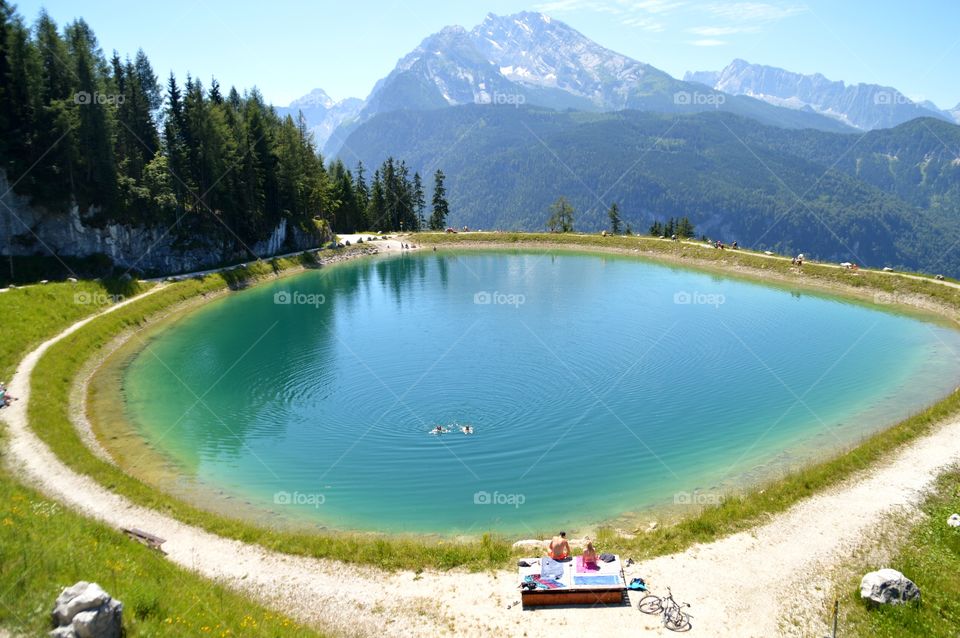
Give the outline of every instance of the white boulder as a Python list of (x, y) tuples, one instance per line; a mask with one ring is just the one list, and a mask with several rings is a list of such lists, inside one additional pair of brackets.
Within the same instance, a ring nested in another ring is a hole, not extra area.
[(887, 568), (868, 573), (861, 580), (861, 597), (882, 604), (898, 604), (919, 599), (921, 594), (916, 584), (897, 570)]
[(114, 599), (97, 584), (81, 581), (70, 587), (65, 588), (57, 598), (52, 615), (56, 628), (49, 635), (54, 638), (119, 638), (122, 634), (122, 603)]

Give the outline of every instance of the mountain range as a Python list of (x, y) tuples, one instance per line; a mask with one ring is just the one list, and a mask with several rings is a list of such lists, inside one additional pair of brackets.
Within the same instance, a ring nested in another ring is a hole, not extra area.
[(729, 94), (750, 96), (781, 107), (817, 112), (862, 130), (870, 130), (895, 126), (919, 117), (934, 117), (960, 124), (960, 112), (943, 111), (930, 102), (915, 103), (895, 88), (865, 83), (847, 85), (841, 81), (832, 81), (820, 74), (805, 75), (770, 66), (753, 64), (741, 59), (736, 59), (720, 72), (687, 72), (683, 80), (698, 83)]
[[(505, 17), (490, 15), (471, 31), (455, 25), (430, 36), (398, 63), (361, 104), (355, 99), (324, 145), (324, 156), (340, 158), (348, 165), (378, 166), (388, 155), (405, 159), (410, 170), (427, 176), (440, 167), (446, 172), (452, 225), (542, 231), (550, 204), (562, 194), (577, 208), (576, 229), (595, 232), (607, 226), (606, 206), (617, 201), (625, 221), (641, 233), (655, 220), (687, 215), (705, 235), (761, 249), (805, 253), (816, 258), (960, 274), (960, 230), (960, 128), (953, 123), (960, 110), (944, 111), (929, 103), (914, 103), (892, 87), (834, 82), (820, 75), (807, 76), (737, 60), (719, 73), (688, 73), (681, 81), (652, 66), (604, 48), (567, 25), (542, 14), (527, 12)], [(336, 118), (334, 103), (320, 90), (300, 101), (320, 117), (327, 132)]]
[(288, 115), (297, 118), (299, 113), (303, 114), (308, 128), (318, 145), (322, 146), (338, 126), (343, 122), (356, 117), (364, 101), (357, 98), (349, 98), (338, 101), (333, 100), (323, 89), (317, 88), (306, 95), (291, 102), (288, 107), (276, 107), (277, 114), (282, 117)]
[[(509, 16), (488, 15), (482, 23), (470, 30), (453, 25), (425, 38), (419, 46), (401, 59), (391, 73), (378, 82), (356, 113), (344, 114), (339, 127), (328, 138), (318, 134), (316, 139), (327, 157), (337, 155), (349, 133), (378, 114), (399, 110), (433, 109), (471, 104), (518, 106), (525, 103), (560, 110), (569, 109), (598, 112), (628, 109), (694, 113), (713, 110), (728, 111), (778, 126), (836, 131), (848, 130), (845, 124), (814, 112), (781, 108), (751, 97), (729, 94), (675, 78), (657, 68), (605, 48), (564, 23), (541, 13), (524, 12)], [(327, 110), (318, 114), (326, 128), (337, 115)]]

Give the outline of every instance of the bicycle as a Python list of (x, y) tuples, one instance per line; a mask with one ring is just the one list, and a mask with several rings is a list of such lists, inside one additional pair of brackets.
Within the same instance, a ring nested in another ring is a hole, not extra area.
[(641, 612), (652, 615), (662, 612), (664, 625), (668, 630), (679, 632), (685, 632), (690, 630), (692, 626), (690, 622), (691, 615), (683, 611), (683, 607), (690, 608), (690, 603), (678, 603), (674, 600), (671, 590), (667, 587), (668, 595), (662, 598), (652, 594), (643, 597), (638, 604), (638, 608)]

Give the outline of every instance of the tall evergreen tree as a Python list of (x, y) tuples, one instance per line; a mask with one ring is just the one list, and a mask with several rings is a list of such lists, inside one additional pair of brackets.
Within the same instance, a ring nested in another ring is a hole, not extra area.
[(370, 225), (371, 230), (379, 231), (384, 229), (384, 221), (386, 213), (386, 204), (383, 181), (382, 181), (379, 169), (374, 174), (366, 216), (367, 220)]
[(442, 170), (438, 169), (434, 175), (434, 189), (432, 201), (432, 212), (429, 225), (431, 230), (443, 230), (446, 226), (446, 219), (449, 213), (449, 205), (446, 199), (446, 189), (444, 184), (445, 176)]
[(81, 211), (97, 205), (110, 211), (116, 201), (117, 177), (113, 144), (113, 127), (112, 114), (104, 100), (116, 102), (117, 96), (106, 95), (100, 72), (106, 65), (93, 34), (86, 22), (80, 19), (69, 25), (66, 29), (68, 48), (73, 64), (78, 90), (75, 97), (77, 124), (73, 132), (77, 153), (75, 161), (78, 170), (75, 194)]
[(364, 230), (370, 228), (369, 220), (367, 218), (367, 211), (369, 203), (370, 195), (365, 176), (365, 170), (362, 160), (357, 165), (355, 185), (355, 192), (357, 199), (357, 206), (361, 219), (360, 224)]
[(415, 171), (413, 181), (413, 202), (416, 221), (416, 231), (422, 231), (425, 227), (425, 223), (424, 214), (426, 205), (422, 179), (419, 173)]
[(608, 213), (608, 217), (610, 221), (611, 233), (619, 236), (621, 227), (621, 219), (618, 206), (616, 202), (611, 204)]

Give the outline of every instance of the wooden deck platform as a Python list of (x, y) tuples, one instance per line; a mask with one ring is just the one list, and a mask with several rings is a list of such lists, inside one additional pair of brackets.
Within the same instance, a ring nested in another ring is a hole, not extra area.
[[(562, 563), (564, 569), (562, 577), (554, 579), (560, 587), (552, 588), (521, 589), (521, 601), (524, 607), (532, 607), (566, 605), (593, 605), (622, 604), (627, 588), (620, 559), (618, 555), (611, 563), (598, 562), (600, 569), (596, 571), (580, 571), (579, 557)], [(519, 582), (523, 583), (527, 577), (541, 576), (541, 558), (522, 559), (531, 564), (529, 567), (519, 567)]]

